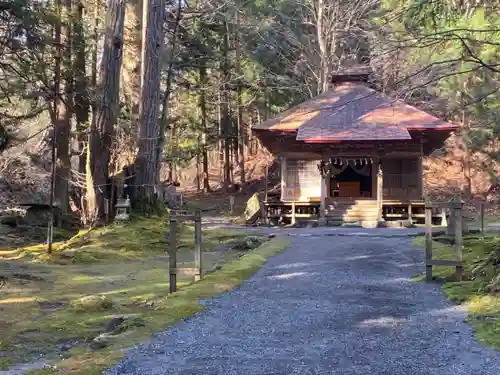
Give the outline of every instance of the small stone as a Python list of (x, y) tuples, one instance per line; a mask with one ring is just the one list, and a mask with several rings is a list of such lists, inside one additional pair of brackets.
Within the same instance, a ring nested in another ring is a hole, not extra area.
[(145, 326), (145, 320), (139, 317), (127, 316), (118, 316), (113, 318), (108, 322), (106, 326), (106, 330), (105, 334), (109, 334), (116, 335), (124, 332), (131, 328), (136, 327), (141, 327)]
[(90, 348), (93, 350), (97, 350), (102, 349), (110, 345), (111, 344), (110, 340), (114, 337), (108, 333), (103, 333), (93, 339), (90, 344)]
[(120, 316), (112, 318), (108, 323), (107, 323), (105, 328), (105, 332), (109, 333), (113, 332), (119, 328), (127, 319), (127, 317), (123, 316)]
[(101, 295), (89, 295), (80, 298), (71, 302), (71, 306), (77, 310), (82, 311), (98, 311), (107, 310), (113, 308), (114, 304), (112, 300), (108, 297)]
[(74, 258), (75, 254), (75, 251), (71, 250), (64, 250), (61, 254), (63, 257), (68, 258)]

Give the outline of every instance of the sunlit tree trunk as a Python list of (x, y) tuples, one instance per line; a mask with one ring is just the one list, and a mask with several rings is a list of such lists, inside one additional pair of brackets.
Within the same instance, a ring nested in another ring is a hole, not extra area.
[(74, 109), (75, 113), (79, 155), (79, 165), (78, 169), (80, 173), (85, 174), (87, 130), (89, 126), (90, 104), (88, 92), (88, 84), (86, 72), (86, 48), (85, 33), (83, 23), (83, 16), (84, 6), (81, 0), (76, 5), (73, 18), (74, 26), (73, 48), (75, 58), (73, 63), (74, 87)]
[(159, 129), (158, 124), (160, 98), (159, 96), (160, 88), (162, 47), (164, 43), (163, 23), (165, 10), (163, 0), (149, 0), (142, 5), (146, 7), (147, 21), (145, 27), (145, 37), (143, 41), (143, 56), (142, 60), (143, 68), (143, 75), (141, 88), (140, 115), (138, 138), (138, 145), (139, 149), (136, 161), (136, 198), (147, 213), (153, 209), (156, 201), (155, 192), (157, 170), (157, 149)]
[(199, 70), (201, 88), (199, 102), (201, 113), (201, 122), (203, 134), (202, 145), (202, 159), (203, 189), (206, 194), (210, 191), (209, 176), (208, 164), (207, 135), (208, 130), (207, 127), (207, 117), (206, 98), (205, 89), (206, 91), (207, 77), (206, 70), (205, 66), (201, 66)]
[(222, 136), (224, 143), (224, 158), (223, 179), (224, 189), (227, 190), (231, 183), (231, 160), (230, 156), (231, 140), (231, 121), (229, 111), (229, 103), (230, 99), (229, 90), (230, 73), (229, 60), (229, 39), (228, 35), (227, 22), (224, 23), (223, 48), (223, 59), (221, 68), (222, 78), (221, 91), (222, 89), (221, 98), (221, 122)]
[(70, 144), (71, 124), (71, 108), (67, 107), (72, 105), (72, 88), (71, 49), (71, 40), (72, 38), (70, 17), (72, 5), (71, 0), (65, 0), (65, 2), (58, 1), (56, 4), (56, 12), (59, 18), (56, 22), (55, 35), (55, 44), (57, 48), (55, 70), (54, 69), (56, 85), (57, 85), (55, 101), (55, 119), (56, 165), (54, 188), (54, 197), (62, 212), (67, 212), (69, 209), (69, 184), (71, 168), (69, 144)]
[(122, 63), (123, 49), (124, 17), (125, 0), (109, 0), (106, 15), (106, 30), (103, 54), (101, 63), (95, 108), (92, 118), (89, 140), (86, 168), (87, 205), (87, 216), (90, 221), (102, 221), (105, 217), (105, 199), (109, 198), (108, 189), (110, 149), (112, 141), (114, 126), (117, 120), (118, 114), (120, 79), (120, 71)]
[(157, 165), (157, 181), (158, 183), (160, 178), (159, 174), (161, 169), (161, 157), (165, 142), (165, 133), (168, 128), (168, 120), (170, 99), (170, 95), (172, 90), (173, 68), (173, 63), (177, 47), (177, 32), (181, 18), (182, 10), (182, 0), (179, 0), (177, 5), (175, 21), (172, 33), (172, 39), (169, 58), (165, 91), (163, 99), (162, 114), (159, 129), (159, 136), (156, 155)]
[(241, 64), (241, 45), (240, 26), (239, 9), (236, 9), (236, 64), (237, 86), (237, 121), (238, 143), (238, 148), (237, 152), (238, 158), (238, 164), (241, 184), (245, 184), (245, 156), (244, 152), (245, 148), (245, 136), (246, 132), (245, 125), (243, 121), (242, 94), (241, 81), (242, 77)]

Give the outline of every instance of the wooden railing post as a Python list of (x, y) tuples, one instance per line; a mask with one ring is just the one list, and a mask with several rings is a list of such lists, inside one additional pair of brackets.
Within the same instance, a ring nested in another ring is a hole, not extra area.
[(260, 202), (260, 214), (263, 221), (264, 225), (269, 225), (269, 217), (268, 219), (269, 208), (266, 204), (265, 202)]
[(432, 208), (433, 204), (429, 201), (426, 200), (425, 207), (425, 255), (426, 277), (426, 281), (432, 281), (432, 267), (437, 266), (456, 267), (456, 278), (459, 282), (462, 278), (463, 269), (462, 256), (462, 203), (460, 199), (458, 201), (454, 199), (450, 202), (444, 203), (435, 203), (435, 207), (442, 208), (449, 207), (450, 211), (450, 215), (453, 219), (454, 226), (453, 233), (455, 241), (456, 258), (455, 260), (445, 259), (432, 260)]
[(432, 281), (432, 203), (426, 199), (425, 206), (425, 253), (426, 275), (426, 281)]
[(455, 226), (455, 241), (456, 261), (458, 262), (456, 266), (456, 280), (461, 281), (463, 276), (462, 257), (462, 240), (463, 232), (462, 234), (463, 229), (462, 224), (462, 203), (460, 199), (458, 199), (453, 202), (452, 207), (451, 207), (454, 212)]
[(480, 214), (481, 228), (481, 232), (484, 236), (484, 204), (485, 203), (481, 202), (480, 207)]
[(171, 212), (169, 220), (169, 292), (172, 293), (176, 292), (177, 288), (177, 262), (176, 258), (177, 244), (177, 219), (175, 213)]
[(383, 172), (382, 163), (380, 159), (379, 160), (378, 164), (377, 179), (377, 200), (378, 216), (378, 220), (382, 220), (383, 216), (383, 211), (382, 213), (383, 207)]
[(199, 281), (202, 276), (202, 265), (201, 244), (202, 240), (201, 235), (202, 237), (201, 226), (201, 211), (197, 210), (195, 213), (194, 223), (195, 227), (195, 243), (194, 256), (195, 270), (194, 281)]
[[(320, 206), (319, 221), (319, 225), (323, 226), (326, 225), (326, 200), (327, 196), (326, 175), (328, 173), (321, 173), (320, 188)], [(293, 220), (295, 220), (295, 214), (294, 212), (294, 216)], [(291, 208), (295, 211), (294, 207)]]
[(447, 223), (447, 225), (446, 234), (449, 236), (455, 236), (456, 220), (455, 214), (456, 214), (454, 207), (453, 209), (453, 201), (452, 201), (449, 207), (450, 207), (449, 212), (449, 219)]

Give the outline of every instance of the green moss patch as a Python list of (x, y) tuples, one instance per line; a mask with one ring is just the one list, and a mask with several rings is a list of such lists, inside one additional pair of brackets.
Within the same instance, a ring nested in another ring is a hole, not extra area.
[[(457, 303), (467, 305), (469, 316), (468, 320), (475, 330), (477, 339), (500, 350), (500, 295), (497, 290), (491, 289), (491, 284), (498, 276), (500, 270), (496, 267), (483, 272), (479, 266), (482, 264), (500, 249), (500, 236), (493, 233), (488, 233), (482, 239), (476, 236), (464, 236), (463, 256), (464, 264), (464, 281), (458, 282), (453, 282), (455, 267), (433, 267), (433, 276), (435, 280), (442, 283), (442, 289), (450, 299)], [(433, 259), (455, 259), (455, 250), (453, 246), (445, 243), (448, 242), (438, 237), (433, 240)], [(418, 247), (424, 247), (424, 237), (419, 237), (414, 240), (414, 245)], [(419, 282), (425, 280), (424, 276), (420, 275), (416, 278)]]
[[(253, 250), (232, 248), (247, 237), (245, 232), (202, 228), (203, 265), (205, 276), (202, 281), (194, 284), (192, 275), (178, 274), (179, 293), (169, 296), (169, 271), (168, 242), (165, 235), (168, 230), (168, 221), (165, 217), (135, 218), (129, 224), (112, 226), (90, 231), (82, 231), (67, 241), (57, 243), (51, 256), (45, 255), (45, 244), (0, 252), (0, 275), (7, 277), (7, 286), (2, 288), (0, 296), (0, 364), (5, 367), (36, 358), (41, 354), (62, 356), (66, 359), (61, 366), (76, 374), (97, 374), (120, 358), (122, 348), (128, 347), (147, 339), (153, 333), (164, 329), (174, 322), (202, 310), (198, 300), (232, 288), (258, 269), (268, 257), (285, 248), (288, 243), (283, 239), (274, 239)], [(194, 228), (186, 222), (180, 228), (177, 260), (179, 268), (194, 268)], [(103, 335), (108, 340), (103, 348), (92, 349), (91, 344), (95, 338)], [(116, 318), (127, 317), (116, 329), (110, 332), (109, 322)], [(33, 374), (49, 373), (53, 370), (37, 370)]]
[[(259, 269), (266, 261), (270, 257), (284, 250), (288, 245), (288, 239), (281, 237), (277, 237), (231, 262), (224, 264), (219, 270), (204, 277), (200, 282), (183, 285), (178, 292), (172, 295), (167, 294), (168, 288), (163, 288), (163, 292), (155, 296), (153, 305), (149, 308), (144, 308), (137, 305), (120, 307), (120, 311), (127, 311), (133, 313), (134, 319), (127, 319), (128, 322), (142, 322), (125, 328), (124, 332), (112, 337), (105, 347), (98, 350), (94, 350), (88, 346), (82, 346), (71, 349), (68, 358), (56, 364), (59, 370), (33, 370), (29, 374), (36, 375), (59, 373), (78, 375), (86, 375), (101, 374), (103, 370), (110, 367), (122, 357), (122, 349), (135, 345), (149, 338), (153, 332), (157, 332), (165, 329), (172, 324), (203, 310), (200, 300), (212, 297), (219, 293), (227, 291), (240, 284)], [(102, 334), (104, 330), (109, 330), (109, 321), (113, 318), (103, 312), (99, 313), (79, 315), (79, 327), (78, 332), (89, 334), (91, 329), (95, 329), (94, 334)], [(65, 319), (75, 318), (66, 311), (59, 311), (58, 318)], [(104, 335), (105, 339), (110, 338)]]

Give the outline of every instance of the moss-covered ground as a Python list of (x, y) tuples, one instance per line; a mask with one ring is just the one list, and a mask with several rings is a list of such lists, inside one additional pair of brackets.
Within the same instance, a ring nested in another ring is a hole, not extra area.
[[(463, 245), (464, 275), (464, 281), (454, 282), (455, 267), (433, 267), (433, 276), (436, 282), (441, 283), (443, 290), (451, 300), (457, 303), (466, 305), (469, 313), (469, 321), (475, 330), (477, 339), (500, 350), (500, 294), (489, 292), (484, 287), (490, 280), (477, 277), (473, 271), (476, 264), (487, 257), (491, 253), (492, 249), (500, 243), (500, 235), (488, 232), (484, 237), (480, 235), (465, 236)], [(433, 245), (433, 258), (455, 260), (455, 249), (452, 243), (452, 239), (443, 236), (434, 238)], [(424, 237), (416, 237), (413, 245), (424, 248)], [(416, 278), (419, 282), (424, 280), (426, 276), (420, 275)]]
[[(7, 280), (0, 292), (0, 370), (21, 362), (32, 361), (42, 355), (46, 358), (61, 357), (65, 359), (56, 366), (71, 374), (97, 374), (120, 358), (123, 349), (145, 340), (154, 332), (164, 329), (174, 322), (202, 310), (198, 300), (231, 289), (257, 270), (268, 258), (286, 247), (287, 241), (281, 238), (273, 239), (255, 250), (242, 250), (234, 243), (241, 242), (245, 234), (240, 231), (203, 229), (203, 265), (205, 271), (218, 270), (206, 274), (202, 281), (194, 284), (190, 275), (179, 275), (180, 291), (169, 296), (167, 242), (165, 234), (168, 230), (168, 223), (165, 217), (135, 218), (129, 224), (115, 225), (90, 231), (82, 231), (67, 241), (55, 243), (53, 255), (47, 255), (44, 243), (13, 250), (0, 250), (0, 275)], [(89, 344), (94, 338), (104, 332), (111, 319), (123, 315), (131, 322), (141, 323), (129, 328), (104, 348), (94, 351)], [(193, 244), (194, 232), (192, 226), (185, 224), (181, 226), (178, 250), (178, 267), (193, 268)], [(41, 374), (57, 370), (37, 370), (32, 373)]]

